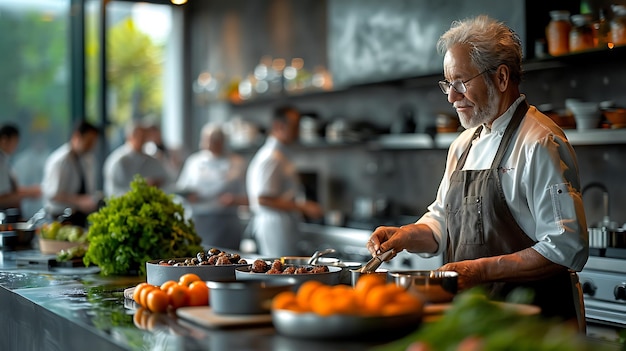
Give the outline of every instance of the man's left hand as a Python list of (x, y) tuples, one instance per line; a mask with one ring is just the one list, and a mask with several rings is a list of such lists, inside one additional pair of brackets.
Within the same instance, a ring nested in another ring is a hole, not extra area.
[(482, 260), (478, 259), (473, 260), (468, 260), (448, 263), (438, 269), (441, 271), (454, 271), (458, 273), (458, 290), (464, 290), (472, 287), (486, 282), (486, 274), (485, 270), (486, 268)]

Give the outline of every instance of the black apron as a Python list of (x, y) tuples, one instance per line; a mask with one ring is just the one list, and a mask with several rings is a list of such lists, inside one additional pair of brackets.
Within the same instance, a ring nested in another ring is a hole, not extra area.
[[(480, 134), (482, 127), (478, 127), (471, 140), (461, 156), (455, 170), (451, 175), (450, 186), (446, 198), (447, 244), (446, 261), (453, 262), (509, 254), (531, 247), (536, 243), (523, 232), (513, 216), (507, 204), (498, 173), (503, 158), (515, 134), (529, 107), (525, 99), (518, 106), (505, 132), (490, 169), (476, 170), (463, 170), (472, 143)], [(544, 316), (551, 317), (556, 316), (565, 319), (576, 318), (570, 273), (565, 271), (549, 278), (525, 283), (500, 282), (484, 285), (492, 299), (501, 300), (516, 287), (527, 287), (534, 291), (534, 304), (540, 307)]]

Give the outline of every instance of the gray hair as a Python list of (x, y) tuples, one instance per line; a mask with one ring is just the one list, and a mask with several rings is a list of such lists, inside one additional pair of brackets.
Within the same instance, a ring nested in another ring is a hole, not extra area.
[(503, 63), (509, 68), (511, 81), (520, 84), (522, 76), (522, 44), (520, 38), (515, 32), (502, 22), (497, 21), (485, 15), (481, 15), (476, 17), (453, 22), (449, 30), (444, 33), (440, 38), (437, 44), (438, 51), (443, 55), (450, 48), (458, 44), (465, 44), (470, 46), (470, 53), (471, 61), (479, 71), (488, 70), (493, 70)]

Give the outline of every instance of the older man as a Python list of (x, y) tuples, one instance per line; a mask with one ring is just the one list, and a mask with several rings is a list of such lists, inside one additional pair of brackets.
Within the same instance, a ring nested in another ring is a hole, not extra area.
[(465, 130), (450, 146), (444, 175), (435, 200), (429, 207), (427, 213), (415, 223), (399, 227), (378, 227), (372, 235), (367, 245), (371, 253), (390, 250), (443, 255), (448, 263), (440, 269), (459, 272), (459, 287), (463, 289), (478, 285), (484, 285), (493, 297), (502, 297), (516, 287), (529, 287), (535, 294), (534, 303), (540, 306), (544, 315), (572, 319), (580, 315), (576, 309), (581, 296), (572, 287), (572, 276), (569, 271), (581, 271), (588, 257), (587, 227), (580, 190), (580, 183), (576, 156), (563, 131), (528, 102), (520, 92), (522, 50), (519, 38), (505, 25), (484, 15), (456, 23), (439, 39), (438, 47), (444, 55), (444, 79), (439, 85), (458, 115)]

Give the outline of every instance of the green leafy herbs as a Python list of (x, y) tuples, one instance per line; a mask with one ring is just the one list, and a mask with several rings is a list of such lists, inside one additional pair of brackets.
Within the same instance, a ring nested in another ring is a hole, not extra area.
[(189, 257), (202, 250), (201, 239), (196, 232), (192, 220), (185, 219), (182, 205), (175, 203), (172, 196), (166, 194), (158, 188), (150, 185), (140, 176), (135, 176), (130, 191), (121, 196), (108, 199), (106, 205), (97, 212), (90, 214), (88, 218), (90, 225), (88, 235), (89, 247), (83, 259), (86, 265), (93, 263), (100, 267), (102, 275), (128, 275), (132, 274), (145, 275), (145, 261), (162, 258)]
[(379, 346), (373, 350), (380, 351), (397, 351), (411, 349), (444, 351), (451, 350), (517, 350), (540, 351), (546, 350), (555, 351), (572, 351), (603, 350), (597, 345), (591, 345), (572, 327), (556, 320), (542, 318), (538, 315), (521, 315), (519, 311), (499, 305), (488, 300), (481, 289), (476, 288), (457, 295), (451, 308), (445, 312), (441, 318), (436, 321), (424, 324), (421, 328), (406, 337), (385, 345)]

